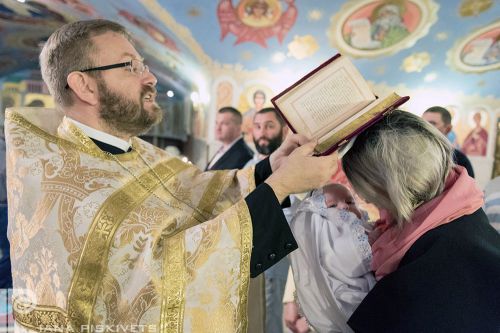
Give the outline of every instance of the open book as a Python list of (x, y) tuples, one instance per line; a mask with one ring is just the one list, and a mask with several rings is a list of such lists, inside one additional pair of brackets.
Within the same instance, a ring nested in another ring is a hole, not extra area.
[(315, 149), (316, 154), (321, 155), (330, 154), (354, 136), (381, 119), (386, 114), (407, 101), (410, 97), (400, 97), (395, 92), (380, 99), (373, 94), (366, 81), (348, 58), (337, 54), (276, 96), (270, 100), (287, 123), (292, 131), (304, 135), (310, 139), (318, 139), (318, 144)]

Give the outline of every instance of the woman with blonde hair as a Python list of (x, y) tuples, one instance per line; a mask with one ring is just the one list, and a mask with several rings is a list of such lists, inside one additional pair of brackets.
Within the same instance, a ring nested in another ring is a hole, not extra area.
[(348, 324), (356, 332), (497, 332), (500, 327), (500, 290), (497, 286), (500, 279), (500, 235), (491, 227), (483, 210), (483, 194), (464, 168), (453, 164), (452, 155), (453, 150), (449, 142), (439, 131), (419, 117), (407, 112), (396, 110), (360, 134), (342, 160), (343, 169), (357, 194), (380, 209), (384, 222), (378, 224), (370, 236), (375, 240), (372, 246), (373, 259), (372, 266), (377, 282), (349, 319)]

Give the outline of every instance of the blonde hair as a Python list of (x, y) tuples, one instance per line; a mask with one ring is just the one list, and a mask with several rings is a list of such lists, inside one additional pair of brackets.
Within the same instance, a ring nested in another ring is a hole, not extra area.
[(452, 153), (453, 149), (447, 138), (431, 125), (417, 116), (405, 111), (396, 110), (379, 122), (361, 133), (355, 141), (352, 147), (342, 159), (343, 170), (351, 183), (356, 193), (379, 208), (384, 208), (390, 212), (399, 226), (410, 220), (415, 208), (440, 194), (443, 190), (446, 178), (453, 165)]
[[(71, 90), (66, 88), (68, 74), (72, 72), (90, 68), (96, 65), (92, 56), (97, 50), (92, 40), (93, 37), (109, 32), (114, 32), (119, 33), (126, 37), (130, 40), (130, 36), (123, 26), (117, 23), (111, 21), (100, 19), (94, 20), (78, 21), (64, 25), (54, 32), (49, 38), (45, 44), (40, 54), (40, 65), (42, 76), (57, 104), (63, 106), (71, 106), (73, 102)], [(99, 72), (89, 72), (88, 74), (99, 78)]]

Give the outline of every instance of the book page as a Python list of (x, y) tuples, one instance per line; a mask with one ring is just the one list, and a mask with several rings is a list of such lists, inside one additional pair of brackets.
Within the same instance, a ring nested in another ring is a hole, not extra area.
[(297, 132), (305, 135), (310, 138), (318, 138), (331, 130), (373, 101), (375, 97), (366, 82), (348, 58), (342, 57), (332, 62), (279, 98), (275, 102)]
[(318, 139), (318, 145), (316, 148), (319, 152), (323, 152), (341, 140), (341, 139), (354, 132), (363, 125), (371, 121), (374, 117), (388, 109), (396, 103), (401, 97), (395, 93), (391, 93), (385, 97), (377, 99), (372, 102), (338, 126), (334, 128)]

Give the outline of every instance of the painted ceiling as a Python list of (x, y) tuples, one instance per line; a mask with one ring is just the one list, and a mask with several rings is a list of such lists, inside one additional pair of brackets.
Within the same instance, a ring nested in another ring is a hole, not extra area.
[(498, 0), (358, 0), (354, 1), (312, 0), (111, 0), (57, 0), (31, 1), (1, 0), (0, 5), (0, 77), (25, 68), (37, 68), (38, 48), (52, 31), (65, 22), (91, 18), (108, 18), (126, 25), (135, 37), (137, 45), (162, 81), (184, 87), (196, 86), (208, 76), (214, 67), (257, 73), (263, 69), (276, 75), (287, 73), (283, 80), (292, 80), (312, 69), (338, 52), (349, 55), (367, 80), (392, 86), (403, 84), (409, 88), (446, 88), (450, 90), (500, 98), (498, 70), (500, 66), (500, 5)]

